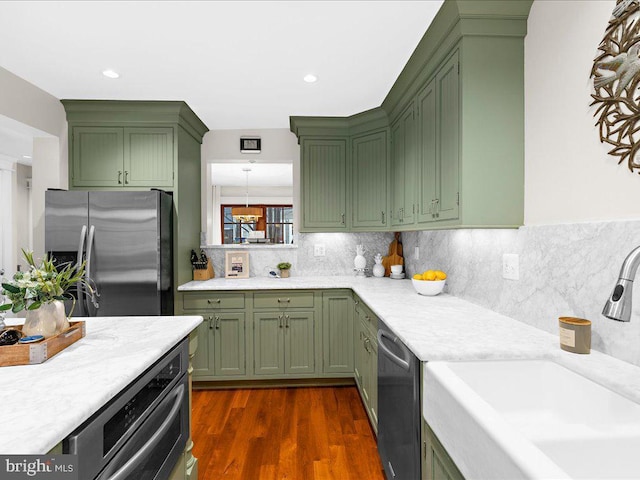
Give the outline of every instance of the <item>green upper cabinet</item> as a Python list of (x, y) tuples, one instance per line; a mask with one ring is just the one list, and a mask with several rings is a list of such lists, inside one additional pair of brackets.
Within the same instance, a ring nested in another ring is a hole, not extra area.
[(173, 161), (174, 156), (173, 145), (173, 128), (148, 128), (143, 127), (139, 128), (125, 128), (124, 182), (125, 186), (146, 187), (173, 187), (174, 166)]
[[(344, 229), (351, 231), (444, 229), (449, 228), (514, 228), (522, 225), (524, 217), (524, 39), (532, 0), (489, 1), (446, 0), (379, 108), (350, 117), (290, 117), (291, 127), (302, 145), (307, 138), (344, 139), (353, 146), (346, 161), (351, 163), (351, 178), (346, 180), (352, 196), (347, 196), (347, 220)], [(378, 169), (384, 155), (389, 168), (385, 199), (373, 197), (373, 191), (383, 192), (382, 179), (370, 173), (363, 174), (363, 164)], [(388, 132), (389, 147), (369, 136), (377, 130)], [(335, 227), (316, 224), (310, 228), (303, 224), (304, 231), (339, 231)], [(374, 219), (382, 221), (381, 206), (388, 205), (389, 217), (384, 227), (375, 223)], [(308, 184), (302, 183), (302, 198), (306, 200)], [(303, 168), (308, 159), (303, 148), (301, 162)], [(370, 124), (365, 127), (360, 121), (366, 119)], [(369, 148), (378, 150), (376, 156)]]
[(424, 223), (445, 220), (457, 219), (459, 210), (459, 145), (460, 141), (459, 108), (458, 56), (456, 52), (443, 66), (436, 75), (418, 95), (418, 162), (419, 166), (418, 213), (418, 223)]
[(388, 145), (388, 124), (386, 114), (382, 109), (375, 109), (350, 117), (291, 117), (291, 130), (298, 136), (301, 147), (301, 207), (302, 215), (300, 231), (305, 232), (374, 231), (385, 231), (388, 227)]
[(124, 155), (124, 128), (98, 127), (74, 127), (72, 131), (72, 144), (71, 169), (73, 173), (71, 177), (71, 185), (81, 187), (107, 186), (118, 187), (123, 185)]
[(351, 224), (354, 230), (364, 229), (369, 230), (387, 229), (388, 170), (387, 137), (387, 131), (383, 130), (367, 134), (356, 136), (352, 139), (352, 215)]
[(72, 168), (71, 185), (77, 187), (173, 187), (173, 155), (173, 128), (132, 128), (88, 127), (78, 126), (72, 128)]
[(301, 165), (302, 191), (302, 223), (304, 228), (319, 229), (323, 231), (346, 231), (347, 199), (346, 189), (347, 185), (347, 139), (341, 139), (330, 140), (324, 139), (305, 139), (302, 144), (303, 154)]
[(415, 209), (416, 147), (415, 110), (413, 101), (391, 126), (391, 140), (392, 154), (391, 158), (392, 198), (392, 226), (396, 228), (412, 225), (415, 221)]

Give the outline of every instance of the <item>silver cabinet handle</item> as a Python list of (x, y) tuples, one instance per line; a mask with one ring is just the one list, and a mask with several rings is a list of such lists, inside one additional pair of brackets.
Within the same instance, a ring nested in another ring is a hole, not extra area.
[(124, 185), (129, 184), (128, 177), (129, 173), (128, 171), (124, 171)]
[(215, 318), (215, 329), (219, 330), (220, 326), (220, 317), (216, 315)]
[(345, 222), (345, 213), (342, 213), (341, 216), (341, 222), (344, 226)]
[(381, 213), (381, 222), (384, 226), (385, 222), (386, 224), (385, 219), (385, 213), (383, 210)]
[[(143, 461), (149, 458), (150, 453), (165, 436), (169, 428), (180, 412), (185, 392), (184, 385), (180, 384), (174, 391), (175, 400), (171, 409), (166, 418), (157, 430), (141, 448), (119, 469), (113, 475), (109, 475), (105, 480), (123, 480), (129, 477), (134, 469)], [(111, 462), (117, 462), (118, 457), (128, 453), (126, 448), (122, 448), (115, 458)]]
[(120, 184), (122, 184), (122, 173), (124, 173), (120, 170), (118, 170), (118, 179), (117, 183)]
[(278, 318), (279, 320), (279, 328), (283, 328), (283, 316), (281, 315), (280, 314)]
[(279, 298), (277, 299), (278, 303), (290, 303), (290, 298), (285, 298), (283, 299)]
[(286, 328), (289, 328), (290, 326), (290, 317), (289, 315), (285, 315), (286, 323)]
[(214, 300), (216, 301), (209, 299), (207, 301), (208, 304), (220, 304), (221, 302), (221, 300), (219, 299)]
[(213, 319), (210, 315), (208, 318), (209, 328), (210, 330), (213, 329), (212, 321)]

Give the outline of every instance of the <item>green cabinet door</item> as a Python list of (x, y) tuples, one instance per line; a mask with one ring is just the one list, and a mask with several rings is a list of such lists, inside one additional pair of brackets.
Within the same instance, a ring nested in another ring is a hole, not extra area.
[(314, 312), (286, 312), (284, 316), (284, 362), (286, 374), (315, 373), (315, 352), (314, 343), (315, 338), (314, 331)]
[(213, 322), (213, 316), (203, 315), (203, 322), (197, 327), (198, 347), (192, 360), (193, 372), (193, 376), (196, 380), (199, 377), (208, 377), (214, 375), (214, 357)]
[(348, 174), (347, 170), (346, 139), (304, 139), (302, 147), (301, 172), (302, 184), (302, 228), (306, 231), (345, 231), (347, 227), (346, 222), (347, 203), (346, 190)]
[(72, 127), (72, 176), (71, 181), (73, 187), (91, 187), (95, 186), (122, 187), (124, 180), (124, 173), (123, 162), (124, 158), (123, 137), (123, 128), (99, 127), (90, 127)]
[(283, 332), (284, 326), (284, 314), (277, 312), (271, 313), (254, 313), (254, 370), (256, 375), (264, 375), (285, 374), (284, 359), (284, 336)]
[(323, 372), (328, 373), (350, 373), (354, 371), (354, 343), (353, 308), (351, 295), (347, 294), (342, 295), (328, 294), (323, 294), (323, 321), (322, 325), (323, 331)]
[(437, 220), (457, 219), (459, 215), (459, 166), (460, 124), (459, 104), (460, 96), (459, 87), (458, 58), (457, 51), (443, 66), (436, 75), (437, 90), (439, 103), (438, 110), (439, 127), (438, 136), (439, 149), (438, 156), (438, 185)]
[(138, 187), (173, 187), (174, 165), (173, 128), (168, 127), (160, 128), (143, 127), (139, 128), (124, 128), (124, 182), (125, 186)]
[(422, 419), (423, 458), (422, 465), (422, 480), (464, 480), (463, 476), (455, 464), (437, 438), (426, 422)]
[(387, 174), (388, 166), (387, 143), (387, 131), (381, 131), (352, 138), (352, 228), (373, 228), (380, 229), (385, 227), (387, 223)]
[(214, 356), (215, 354), (214, 368), (216, 376), (244, 375), (246, 372), (246, 351), (245, 346), (246, 342), (245, 331), (245, 313), (217, 313), (213, 316)]
[(416, 158), (416, 136), (414, 103), (413, 100), (391, 127), (392, 156), (391, 167), (392, 189), (392, 226), (397, 227), (407, 226), (414, 223), (415, 219)]
[(437, 149), (436, 140), (437, 136), (436, 83), (434, 78), (418, 95), (417, 101), (418, 145), (419, 182), (418, 201), (418, 223), (435, 221), (437, 196)]

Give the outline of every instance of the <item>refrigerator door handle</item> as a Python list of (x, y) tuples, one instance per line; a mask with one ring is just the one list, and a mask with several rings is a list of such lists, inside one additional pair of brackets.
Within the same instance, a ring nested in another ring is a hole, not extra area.
[[(91, 285), (93, 279), (91, 277), (91, 257), (95, 232), (95, 226), (91, 224), (89, 231), (86, 252), (86, 256), (85, 275), (88, 281)], [(86, 310), (87, 316), (90, 316), (89, 303), (85, 301)]]
[[(83, 262), (83, 255), (85, 242), (87, 234), (87, 226), (83, 225), (81, 230), (79, 243), (77, 255), (76, 269), (80, 268)], [(85, 305), (82, 288), (77, 288), (77, 297), (78, 304), (82, 306), (82, 308), (86, 308)]]

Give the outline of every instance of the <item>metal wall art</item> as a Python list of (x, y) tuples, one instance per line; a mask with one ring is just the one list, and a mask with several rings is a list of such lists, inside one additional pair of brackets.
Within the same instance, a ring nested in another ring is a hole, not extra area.
[(618, 0), (608, 24), (604, 37), (598, 48), (601, 53), (595, 58), (591, 74), (596, 92), (592, 95), (593, 101), (591, 105), (596, 107), (594, 115), (597, 120), (596, 124), (599, 128), (601, 142), (614, 146), (608, 153), (618, 158), (618, 164), (625, 162), (631, 172), (640, 171), (640, 160), (637, 156), (640, 145), (640, 0)]

